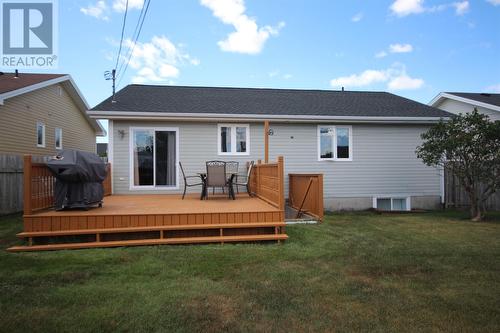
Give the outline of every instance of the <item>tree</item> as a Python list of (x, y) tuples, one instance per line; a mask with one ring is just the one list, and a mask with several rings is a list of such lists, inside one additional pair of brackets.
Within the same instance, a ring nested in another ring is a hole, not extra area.
[(456, 177), (461, 185), (465, 190), (471, 202), (471, 220), (476, 221), (482, 220), (485, 212), (485, 202), (495, 191), (500, 189), (500, 121), (490, 121), (488, 116), (480, 114), (475, 107), (474, 112), (463, 115), (454, 116), (448, 121), (441, 121), (420, 136), (425, 141), (416, 149), (416, 154), (428, 166), (442, 167)]

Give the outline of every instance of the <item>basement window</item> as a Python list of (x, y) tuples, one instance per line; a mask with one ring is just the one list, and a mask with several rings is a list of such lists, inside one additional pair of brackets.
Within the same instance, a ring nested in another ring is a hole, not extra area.
[(373, 208), (377, 210), (384, 211), (411, 211), (410, 202), (410, 197), (373, 197)]

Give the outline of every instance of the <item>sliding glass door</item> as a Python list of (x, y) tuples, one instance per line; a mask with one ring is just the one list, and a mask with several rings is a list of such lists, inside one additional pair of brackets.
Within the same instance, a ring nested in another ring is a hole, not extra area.
[(177, 188), (177, 174), (178, 154), (177, 150), (178, 130), (170, 128), (131, 128), (131, 188), (139, 189), (156, 188), (160, 189), (165, 188)]

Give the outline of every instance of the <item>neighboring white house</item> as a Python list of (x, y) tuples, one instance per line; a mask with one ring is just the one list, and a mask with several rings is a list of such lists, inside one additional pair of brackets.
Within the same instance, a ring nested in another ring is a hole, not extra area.
[(429, 104), (429, 105), (446, 111), (454, 114), (467, 113), (473, 111), (475, 107), (478, 109), (479, 113), (487, 115), (492, 121), (500, 120), (500, 94), (486, 93), (468, 93), (446, 92), (440, 92)]
[(108, 156), (112, 166), (113, 190), (115, 194), (182, 193), (182, 178), (179, 174), (178, 162), (182, 162), (185, 172), (192, 175), (204, 171), (206, 160), (238, 160), (243, 169), (246, 161), (264, 159), (264, 121), (270, 121), (269, 154), (271, 160), (284, 155), (285, 173), (322, 173), (324, 177), (324, 207), (330, 210), (371, 208), (401, 210), (439, 207), (442, 193), (439, 170), (427, 166), (416, 157), (415, 149), (422, 141), (420, 135), (436, 122), (452, 115), (438, 109), (385, 92), (330, 91), (278, 89), (226, 88), (130, 85), (116, 93), (116, 103), (109, 98), (89, 111), (90, 117), (109, 120), (109, 143)]

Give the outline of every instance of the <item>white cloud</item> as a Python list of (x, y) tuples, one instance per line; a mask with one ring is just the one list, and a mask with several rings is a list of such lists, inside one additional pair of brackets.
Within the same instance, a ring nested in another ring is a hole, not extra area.
[(274, 70), (270, 72), (269, 71), (268, 76), (271, 78), (280, 77), (287, 80), (291, 78), (292, 78), (292, 74), (286, 73), (282, 75), (281, 76), (280, 70)]
[(418, 89), (422, 87), (424, 83), (424, 80), (419, 78), (413, 78), (409, 77), (406, 73), (402, 73), (402, 74), (391, 79), (388, 84), (388, 89), (391, 90), (413, 90)]
[(224, 24), (233, 25), (235, 31), (230, 33), (226, 39), (218, 42), (219, 47), (223, 51), (250, 54), (256, 54), (260, 53), (269, 37), (278, 35), (280, 29), (284, 27), (285, 23), (281, 22), (275, 27), (267, 25), (260, 27), (257, 24), (255, 18), (250, 18), (245, 14), (246, 8), (243, 0), (201, 0), (201, 4), (211, 10), (214, 16), (221, 20)]
[(341, 77), (330, 80), (330, 85), (333, 87), (361, 87), (370, 85), (375, 83), (384, 82), (388, 80), (388, 76), (387, 71), (383, 70), (366, 70), (359, 74), (353, 74), (349, 76)]
[[(486, 93), (487, 92), (494, 93), (500, 93), (500, 82), (499, 84), (488, 86), (490, 87), (485, 88)], [(500, 0), (497, 1), (500, 3)]]
[(364, 16), (365, 15), (361, 12), (358, 13), (351, 18), (351, 21), (354, 22), (358, 22), (362, 20)]
[(406, 44), (394, 43), (396, 44), (391, 44), (387, 50), (388, 51), (384, 50), (380, 51), (374, 55), (377, 58), (383, 58), (387, 56), (389, 51), (389, 53), (408, 53), (413, 51), (413, 46), (410, 44)]
[[(445, 10), (449, 8), (454, 8), (457, 15), (462, 15), (468, 12), (470, 6), (469, 1), (463, 1), (453, 2), (427, 7), (424, 4), (424, 0), (395, 0), (389, 8), (393, 14), (399, 17), (403, 17), (412, 14), (420, 14), (426, 12), (434, 13), (435, 12), (439, 12)], [(492, 0), (495, 1), (500, 1), (500, 0)]]
[(390, 10), (396, 15), (401, 17), (406, 16), (412, 14), (418, 14), (424, 12), (423, 2), (425, 1), (421, 0), (397, 0), (390, 6)]
[[(90, 4), (86, 7), (81, 7), (80, 10), (83, 14), (107, 21), (109, 20), (109, 14), (112, 13), (111, 9), (104, 0), (98, 0), (94, 5)], [(125, 11), (126, 5), (127, 0), (114, 0), (111, 5), (113, 12), (121, 13)], [(144, 0), (129, 0), (128, 6), (128, 10), (141, 9), (144, 4)]]
[(462, 1), (460, 2), (456, 2), (452, 4), (455, 8), (455, 11), (457, 15), (463, 15), (469, 11), (469, 1)]
[(109, 18), (106, 14), (107, 10), (107, 6), (105, 2), (106, 1), (98, 1), (93, 5), (89, 5), (85, 7), (80, 8), (80, 10), (83, 14), (107, 21)]
[(353, 74), (349, 76), (339, 77), (331, 80), (330, 85), (335, 88), (346, 87), (350, 88), (355, 87), (361, 87), (372, 86), (381, 83), (387, 83), (387, 89), (392, 90), (411, 90), (421, 88), (424, 84), (424, 80), (419, 78), (411, 78), (406, 72), (405, 66), (400, 64), (395, 64), (388, 69), (378, 70), (369, 69), (364, 71), (359, 74)]
[(411, 44), (391, 44), (389, 47), (389, 51), (392, 53), (408, 53), (413, 51), (413, 48)]
[(128, 55), (129, 50), (134, 49), (128, 65), (137, 72), (132, 79), (134, 83), (157, 82), (169, 83), (172, 79), (177, 78), (180, 74), (180, 66), (186, 64), (196, 65), (200, 64), (199, 60), (191, 56), (187, 53), (183, 51), (181, 47), (172, 43), (169, 39), (163, 36), (154, 36), (150, 42), (142, 43), (138, 42), (133, 48), (134, 44), (132, 40), (128, 39), (124, 40), (125, 51), (122, 59), (128, 60), (124, 58)]
[[(113, 9), (117, 12), (124, 12), (126, 8), (126, 6), (127, 0), (114, 0), (113, 3)], [(144, 0), (128, 0), (128, 8), (129, 10), (136, 9), (141, 9), (144, 3)]]
[(269, 71), (268, 76), (272, 78), (277, 76), (279, 73), (279, 71), (278, 70), (274, 70), (270, 72)]
[(499, 6), (500, 4), (500, 0), (487, 0), (489, 3), (495, 6)]

